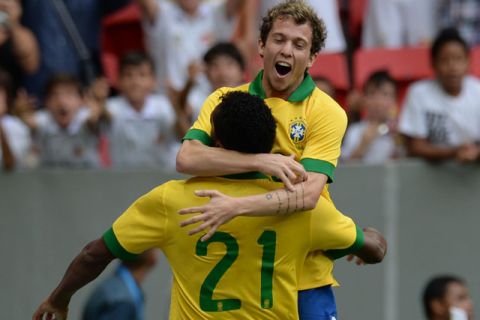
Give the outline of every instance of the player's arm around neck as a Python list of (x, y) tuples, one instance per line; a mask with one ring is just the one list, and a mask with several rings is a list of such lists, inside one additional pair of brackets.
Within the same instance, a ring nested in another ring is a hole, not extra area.
[(186, 140), (183, 143), (177, 155), (176, 162), (176, 168), (178, 172), (196, 176), (217, 176), (255, 171), (261, 172), (267, 175), (279, 177), (289, 190), (293, 190), (293, 182), (298, 181), (305, 180), (306, 173), (302, 165), (295, 161), (293, 157), (276, 154), (247, 154), (221, 148), (211, 147), (207, 146), (196, 140)]
[(60, 283), (43, 303), (39, 306), (32, 319), (37, 320), (43, 319), (44, 314), (56, 315), (56, 319), (66, 319), (67, 315), (68, 307), (71, 298), (75, 292), (99, 276), (106, 267), (114, 258), (114, 257), (107, 248), (102, 238), (100, 238), (89, 243), (74, 259), (69, 266), (65, 274)]
[(207, 240), (214, 234), (218, 227), (224, 224), (239, 215), (250, 216), (261, 216), (282, 215), (309, 210), (315, 208), (328, 177), (322, 174), (309, 172), (307, 180), (293, 185), (293, 190), (289, 190), (285, 188), (274, 190), (270, 192), (262, 194), (236, 198), (225, 195), (215, 190), (200, 190), (196, 192), (196, 196), (206, 197), (210, 197), (210, 202), (203, 206), (186, 208), (179, 211), (180, 214), (198, 213), (199, 214), (182, 222), (182, 227), (196, 223), (202, 222), (199, 226), (189, 231), (190, 235), (209, 229), (206, 235), (202, 237), (203, 241)]

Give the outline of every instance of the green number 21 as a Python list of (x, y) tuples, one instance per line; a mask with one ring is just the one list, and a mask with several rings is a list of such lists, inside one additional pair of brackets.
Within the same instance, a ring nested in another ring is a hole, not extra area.
[[(198, 241), (196, 245), (196, 254), (199, 256), (207, 256), (207, 248), (210, 243), (217, 242), (224, 243), (226, 247), (226, 253), (206, 277), (201, 287), (200, 294), (200, 307), (203, 311), (214, 312), (226, 311), (240, 309), (242, 302), (238, 299), (223, 299), (213, 300), (213, 291), (223, 275), (232, 265), (238, 256), (239, 248), (238, 244), (235, 238), (229, 234), (224, 232), (216, 232), (210, 239), (204, 242)], [(276, 242), (276, 235), (275, 231), (268, 230), (263, 232), (256, 242), (263, 247), (261, 274), (261, 307), (265, 309), (270, 309), (273, 305), (273, 277)]]

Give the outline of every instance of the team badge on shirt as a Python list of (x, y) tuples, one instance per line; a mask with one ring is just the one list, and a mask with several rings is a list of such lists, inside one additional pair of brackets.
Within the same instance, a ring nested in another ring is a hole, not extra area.
[(300, 118), (296, 118), (291, 121), (290, 126), (290, 139), (293, 141), (295, 145), (302, 144), (302, 142), (304, 142), (306, 134), (307, 129), (306, 124), (304, 120)]

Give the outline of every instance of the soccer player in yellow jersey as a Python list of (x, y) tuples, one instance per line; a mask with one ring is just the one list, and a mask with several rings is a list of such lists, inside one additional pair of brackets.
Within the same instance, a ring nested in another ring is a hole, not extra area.
[[(197, 120), (186, 136), (177, 157), (177, 168), (179, 172), (200, 176), (208, 176), (257, 171), (281, 179), (287, 187), (278, 193), (280, 198), (269, 199), (264, 195), (248, 196), (239, 198), (227, 197), (217, 191), (201, 191), (197, 194), (213, 199), (208, 205), (184, 210), (183, 213), (201, 212), (189, 222), (204, 222), (191, 233), (208, 230), (204, 240), (211, 236), (218, 226), (238, 215), (263, 215), (302, 211), (314, 208), (321, 196), (331, 202), (326, 184), (333, 181), (335, 167), (340, 154), (341, 142), (345, 132), (347, 120), (344, 110), (331, 98), (316, 87), (308, 71), (325, 42), (326, 34), (325, 26), (312, 9), (301, 1), (286, 1), (272, 8), (264, 18), (260, 29), (259, 52), (263, 59), (264, 68), (252, 82), (236, 88), (222, 88), (214, 92), (206, 101)], [(264, 99), (271, 109), (277, 123), (276, 138), (271, 154), (246, 154), (214, 147), (211, 142), (212, 134), (210, 116), (222, 95), (231, 90), (247, 91)], [(306, 295), (318, 295), (318, 301), (332, 301), (323, 314), (321, 306), (314, 306), (319, 316), (330, 319), (336, 315), (335, 301), (330, 287), (334, 282), (331, 261), (317, 251), (307, 258), (300, 282), (300, 300)], [(287, 206), (297, 196), (301, 197), (302, 205), (297, 207)]]
[[(202, 205), (206, 200), (193, 194), (199, 188), (213, 188), (232, 196), (267, 193), (270, 198), (278, 197), (279, 184), (258, 173), (246, 175), (225, 177), (193, 178), (189, 180), (170, 181), (154, 189), (134, 202), (114, 223), (101, 238), (92, 242), (73, 260), (61, 282), (34, 314), (33, 319), (38, 320), (44, 315), (65, 319), (69, 302), (73, 294), (84, 285), (98, 276), (114, 257), (130, 259), (150, 248), (161, 248), (170, 262), (174, 276), (171, 298), (170, 319), (233, 319), (237, 320), (286, 319), (298, 319), (297, 302), (298, 277), (309, 250), (336, 249), (327, 252), (333, 255), (353, 253), (368, 262), (378, 262), (385, 255), (385, 241), (377, 231), (368, 229), (364, 232), (356, 227), (351, 219), (338, 213), (330, 202), (321, 200), (316, 209), (298, 215), (274, 216), (257, 218), (241, 217), (222, 227), (206, 242), (199, 237), (191, 237), (179, 226), (186, 218), (177, 212), (185, 205)], [(269, 152), (275, 138), (275, 122), (269, 109), (261, 99), (242, 92), (232, 92), (225, 97), (212, 115), (214, 139), (219, 146), (247, 153)], [(299, 198), (291, 201), (290, 206), (301, 206)]]

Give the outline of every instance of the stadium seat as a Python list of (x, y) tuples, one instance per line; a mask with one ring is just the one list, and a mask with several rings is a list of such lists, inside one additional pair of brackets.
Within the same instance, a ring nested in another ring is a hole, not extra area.
[(340, 105), (345, 106), (345, 101), (347, 93), (350, 87), (348, 68), (346, 57), (343, 53), (333, 53), (329, 54), (325, 53), (326, 54), (319, 54), (313, 65), (309, 70), (309, 72), (313, 78), (322, 77), (328, 79), (332, 84), (336, 92), (336, 100)]
[(309, 70), (310, 74), (314, 79), (317, 77), (322, 77), (326, 78), (331, 81), (336, 90), (348, 90), (350, 86), (349, 83), (348, 72), (348, 68), (346, 58), (343, 53), (333, 53), (331, 54), (319, 54), (316, 60), (313, 65)]
[(127, 52), (131, 51), (144, 50), (143, 33), (141, 22), (141, 17), (140, 10), (136, 4), (132, 3), (124, 8), (104, 18), (102, 22), (101, 39), (101, 60), (104, 72), (111, 85), (115, 87), (118, 76), (118, 65), (120, 57)]
[(470, 54), (470, 73), (477, 77), (480, 77), (480, 46), (476, 46), (472, 48)]
[(409, 48), (391, 49), (385, 49), (381, 48), (368, 50), (360, 49), (354, 53), (353, 69), (354, 75), (354, 84), (357, 89), (362, 89), (365, 82), (371, 73), (380, 70), (387, 70), (398, 83), (399, 89), (399, 97), (401, 102), (408, 86), (411, 82), (433, 76), (433, 71), (431, 67), (428, 47), (407, 47)]

